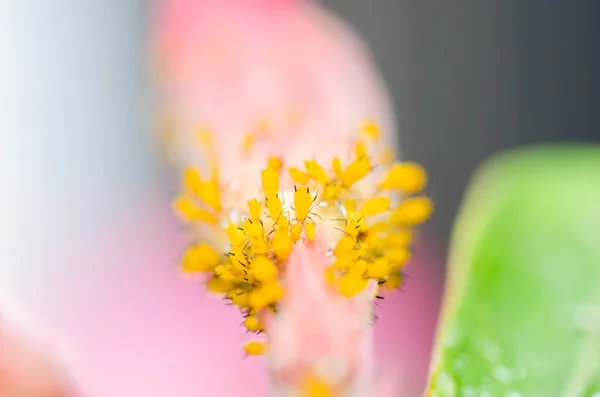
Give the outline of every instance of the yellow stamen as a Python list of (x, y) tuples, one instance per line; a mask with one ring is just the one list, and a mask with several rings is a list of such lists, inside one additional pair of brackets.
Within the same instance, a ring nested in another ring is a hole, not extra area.
[(176, 211), (183, 220), (190, 221), (198, 221), (213, 224), (217, 224), (217, 217), (212, 213), (200, 207), (195, 203), (193, 199), (185, 195), (181, 195), (175, 199), (174, 206)]
[(400, 205), (393, 213), (391, 216), (391, 222), (397, 225), (404, 226), (412, 226), (424, 222), (431, 214), (433, 210), (433, 203), (428, 197), (414, 197), (405, 200)]
[(343, 296), (347, 297), (351, 297), (363, 291), (367, 285), (368, 281), (359, 276), (352, 274), (346, 274), (340, 277), (339, 284), (340, 292)]
[(260, 282), (272, 282), (276, 281), (278, 273), (277, 267), (271, 260), (264, 256), (258, 255), (251, 259), (250, 266), (253, 275), (256, 280)]
[(266, 346), (263, 342), (251, 341), (253, 342), (246, 343), (244, 347), (244, 350), (247, 355), (255, 355), (253, 356), (265, 354), (266, 350)]
[(306, 160), (305, 165), (306, 171), (308, 175), (322, 185), (325, 185), (330, 181), (323, 167), (314, 160)]
[(283, 287), (277, 283), (268, 283), (263, 285), (252, 291), (250, 298), (250, 306), (256, 309), (261, 309), (266, 307), (282, 299), (285, 294)]
[(390, 198), (386, 197), (374, 197), (363, 204), (360, 210), (361, 215), (365, 217), (376, 215), (389, 210), (390, 206)]
[(220, 255), (211, 248), (205, 244), (200, 244), (189, 247), (186, 251), (183, 256), (181, 265), (184, 272), (190, 273), (205, 272), (212, 272), (215, 266), (219, 264), (221, 258)]
[(262, 184), (264, 193), (268, 196), (274, 195), (277, 193), (279, 186), (279, 172), (272, 167), (268, 167), (262, 171)]
[(409, 162), (394, 165), (387, 175), (383, 182), (379, 185), (379, 189), (384, 190), (392, 190), (397, 189), (409, 194), (419, 193), (427, 185), (427, 175), (424, 169), (416, 163)]
[(313, 200), (308, 187), (301, 187), (295, 191), (294, 196), (294, 203), (296, 215), (297, 220), (302, 223), (304, 222), (308, 214), (311, 205)]
[(341, 180), (343, 185), (348, 188), (350, 187), (363, 178), (368, 174), (371, 169), (369, 158), (367, 156), (363, 156), (363, 157), (353, 160), (344, 172), (343, 176)]
[(274, 231), (274, 236), (271, 242), (271, 246), (274, 253), (278, 260), (283, 261), (287, 259), (292, 249), (293, 245), (292, 239), (288, 233), (288, 229), (278, 229)]
[(302, 231), (302, 224), (299, 223), (295, 223), (291, 225), (290, 230), (290, 236), (291, 238), (294, 243), (298, 241), (301, 235)]
[(277, 194), (271, 194), (273, 195), (268, 195), (266, 198), (266, 206), (269, 211), (269, 214), (271, 218), (275, 221), (277, 221), (282, 213), (282, 204)]
[(245, 240), (244, 232), (240, 230), (233, 224), (229, 224), (229, 225), (226, 230), (229, 239), (232, 246), (241, 246), (244, 244)]
[(300, 170), (294, 167), (293, 167), (289, 169), (289, 173), (293, 181), (298, 184), (304, 185), (308, 184), (309, 178), (308, 174), (307, 174)]
[(315, 232), (316, 226), (314, 222), (309, 222), (305, 224), (305, 228), (306, 234), (308, 241), (313, 241), (315, 237)]
[(253, 199), (248, 202), (249, 214), (250, 219), (254, 222), (258, 222), (260, 216), (261, 210), (261, 206), (260, 202), (256, 199)]
[(249, 331), (254, 332), (262, 331), (264, 330), (264, 326), (256, 316), (248, 316), (244, 321), (244, 325)]
[(381, 135), (381, 131), (379, 126), (374, 120), (370, 120), (366, 122), (365, 122), (362, 127), (362, 132), (368, 136), (373, 140), (377, 140), (379, 139)]

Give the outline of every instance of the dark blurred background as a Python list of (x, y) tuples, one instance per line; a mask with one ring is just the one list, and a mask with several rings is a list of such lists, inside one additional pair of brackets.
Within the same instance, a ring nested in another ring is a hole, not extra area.
[(522, 145), (543, 142), (600, 141), (600, 1), (569, 1), (537, 0), (469, 1), (325, 0), (326, 4), (351, 23), (363, 36), (370, 45), (374, 56), (391, 90), (399, 120), (401, 150), (405, 158), (419, 161), (429, 170), (431, 181), (430, 188), (438, 209), (429, 225), (445, 247), (451, 226), (469, 177), (475, 168), (487, 157), (496, 152)]

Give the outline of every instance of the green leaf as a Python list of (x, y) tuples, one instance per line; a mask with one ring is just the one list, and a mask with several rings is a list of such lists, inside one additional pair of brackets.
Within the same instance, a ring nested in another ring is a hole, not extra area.
[(435, 348), (428, 397), (503, 397), (600, 397), (600, 146), (549, 146), (519, 150), (492, 159), (476, 175), (458, 218), (452, 240), (446, 296)]

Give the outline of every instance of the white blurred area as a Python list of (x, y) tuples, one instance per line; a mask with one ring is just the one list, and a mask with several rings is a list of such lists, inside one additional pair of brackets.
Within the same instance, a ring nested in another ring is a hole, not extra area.
[(44, 296), (44, 286), (54, 279), (85, 265), (68, 258), (76, 241), (70, 241), (73, 235), (93, 240), (104, 219), (130, 205), (135, 193), (151, 187), (156, 172), (152, 144), (148, 132), (147, 104), (144, 98), (143, 36), (146, 20), (141, 1), (123, 1), (119, 0), (91, 1), (55, 0), (44, 2), (30, 0), (3, 0), (0, 6), (0, 292), (10, 291), (32, 301)]

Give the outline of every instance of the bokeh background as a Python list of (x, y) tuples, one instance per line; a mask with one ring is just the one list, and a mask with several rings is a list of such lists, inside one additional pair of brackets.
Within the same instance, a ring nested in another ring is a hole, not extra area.
[[(207, 300), (198, 286), (180, 280), (175, 263), (182, 246), (180, 227), (168, 209), (173, 188), (152, 134), (152, 91), (148, 70), (147, 36), (150, 28), (151, 1), (4, 0), (0, 5), (0, 296), (22, 305), (61, 345), (74, 376), (90, 396), (195, 396), (208, 389), (216, 397), (264, 387), (261, 361), (240, 360), (239, 347), (243, 338), (236, 313), (219, 308), (221, 303)], [(466, 1), (456, 2), (331, 0), (323, 2), (357, 29), (372, 48), (373, 55), (392, 93), (399, 122), (399, 142), (404, 157), (424, 164), (431, 176), (430, 190), (438, 209), (427, 226), (406, 293), (386, 301), (379, 326), (382, 331), (378, 347), (391, 374), (396, 370), (408, 393), (416, 394), (423, 386), (440, 293), (446, 247), (451, 225), (470, 174), (486, 157), (501, 150), (526, 144), (553, 141), (600, 141), (600, 51), (600, 3), (593, 1)]]

